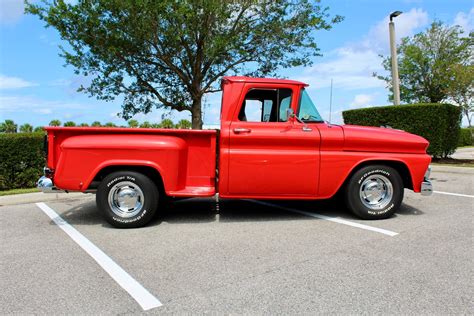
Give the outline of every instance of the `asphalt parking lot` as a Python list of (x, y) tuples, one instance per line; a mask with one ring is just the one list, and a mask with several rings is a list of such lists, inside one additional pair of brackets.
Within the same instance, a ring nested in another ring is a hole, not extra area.
[[(307, 314), (312, 313), (469, 314), (474, 310), (473, 289), (473, 241), (474, 169), (450, 167), (435, 167), (431, 176), (436, 193), (426, 198), (407, 190), (402, 208), (393, 218), (380, 221), (362, 221), (352, 216), (337, 199), (318, 202), (286, 202), (222, 201), (217, 205), (213, 199), (194, 199), (179, 201), (145, 228), (124, 230), (114, 229), (106, 223), (96, 211), (94, 195), (73, 195), (64, 199), (54, 199), (38, 205), (27, 200), (11, 203), (5, 198), (0, 200), (0, 289), (0, 313), (33, 313), (58, 314), (99, 313), (104, 314), (145, 313)], [(69, 227), (66, 223), (116, 264), (159, 303), (145, 308), (62, 228)], [(55, 222), (41, 209), (41, 205), (48, 207), (64, 220)]]

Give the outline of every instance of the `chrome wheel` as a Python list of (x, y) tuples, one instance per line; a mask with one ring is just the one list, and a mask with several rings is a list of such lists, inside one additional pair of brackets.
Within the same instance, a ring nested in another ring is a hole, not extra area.
[(140, 213), (143, 207), (144, 203), (144, 195), (142, 191), (138, 185), (132, 182), (128, 181), (124, 181), (115, 184), (110, 190), (108, 196), (108, 203), (113, 213), (122, 218), (130, 218), (135, 216)]
[(377, 174), (370, 176), (364, 180), (360, 187), (359, 194), (361, 202), (367, 207), (373, 210), (379, 210), (383, 209), (391, 202), (393, 195), (393, 186), (390, 180), (386, 177), (382, 175)]

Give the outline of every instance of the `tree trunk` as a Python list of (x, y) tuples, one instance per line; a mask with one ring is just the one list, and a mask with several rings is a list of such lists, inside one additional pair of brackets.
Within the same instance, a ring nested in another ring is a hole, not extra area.
[(203, 122), (202, 121), (202, 107), (201, 109), (202, 96), (201, 96), (194, 99), (193, 102), (191, 111), (192, 115), (192, 129), (202, 129)]

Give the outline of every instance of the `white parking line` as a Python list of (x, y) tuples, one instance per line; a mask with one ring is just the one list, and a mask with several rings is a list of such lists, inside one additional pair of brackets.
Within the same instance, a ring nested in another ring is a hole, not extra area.
[(142, 308), (144, 310), (148, 310), (162, 305), (160, 301), (147, 290), (131, 276), (100, 249), (58, 215), (56, 212), (44, 203), (36, 203), (37, 206), (47, 215), (68, 235), (102, 267), (119, 285), (133, 297)]
[(448, 195), (457, 196), (461, 197), (474, 198), (474, 195), (468, 195), (464, 194), (454, 193), (439, 191), (433, 191), (434, 193)]
[(251, 200), (245, 200), (255, 203), (268, 206), (277, 208), (292, 212), (301, 214), (312, 217), (329, 221), (350, 226), (367, 230), (387, 235), (392, 237), (397, 235), (399, 233), (379, 228), (353, 222), (336, 217), (331, 217), (315, 213), (285, 207), (271, 203), (261, 201)]

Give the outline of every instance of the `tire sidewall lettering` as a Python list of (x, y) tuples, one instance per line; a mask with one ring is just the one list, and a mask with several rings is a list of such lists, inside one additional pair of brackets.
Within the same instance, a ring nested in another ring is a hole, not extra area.
[(360, 185), (364, 179), (371, 175), (375, 173), (382, 174), (388, 177), (392, 176), (391, 175), (390, 172), (387, 171), (382, 169), (377, 169), (375, 170), (374, 170), (367, 172), (362, 175), (358, 181), (359, 186)]

